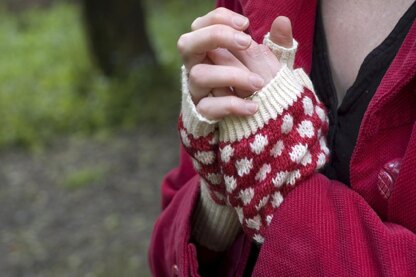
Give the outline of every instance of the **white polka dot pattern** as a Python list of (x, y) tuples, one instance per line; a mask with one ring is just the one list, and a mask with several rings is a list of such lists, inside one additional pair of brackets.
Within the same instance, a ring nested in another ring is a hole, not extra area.
[(268, 144), (268, 139), (267, 137), (260, 134), (256, 135), (254, 140), (250, 145), (251, 151), (257, 155), (264, 151), (264, 149)]
[(296, 163), (300, 163), (300, 162), (306, 154), (308, 150), (307, 145), (299, 144), (297, 144), (293, 146), (291, 151), (289, 155), (291, 160)]
[[(268, 124), (262, 129), (258, 129), (257, 133), (235, 142), (225, 142), (220, 139), (221, 166), (224, 176), (226, 189), (231, 205), (235, 207), (244, 231), (258, 242), (263, 241), (265, 232), (273, 218), (274, 210), (280, 207), (288, 193), (303, 179), (325, 165), (329, 153), (324, 136), (327, 130), (326, 122), (320, 118), (321, 110), (325, 114), (324, 108), (319, 106), (315, 97), (309, 92), (293, 104), (291, 112), (284, 113), (275, 120), (269, 120)], [(294, 112), (295, 108), (299, 112)]]
[(275, 187), (280, 188), (286, 181), (288, 174), (288, 172), (286, 171), (282, 171), (277, 173), (275, 178), (272, 181)]
[(281, 131), (283, 134), (287, 134), (292, 131), (293, 125), (293, 117), (291, 115), (287, 114), (283, 117), (283, 124), (281, 126)]
[(275, 158), (276, 158), (281, 155), (284, 149), (284, 144), (282, 140), (278, 140), (276, 144), (274, 146), (270, 152), (270, 155), (274, 157)]
[(226, 145), (225, 147), (220, 150), (221, 156), (221, 158), (222, 162), (227, 163), (231, 160), (230, 159), (234, 153), (234, 149), (229, 145)]
[[(324, 166), (328, 159), (329, 152), (325, 138), (328, 127), (328, 121), (325, 109), (313, 92), (296, 82), (301, 82), (306, 77), (298, 78), (291, 75), (287, 71), (279, 80), (288, 83), (268, 85), (268, 98), (277, 98), (267, 103), (261, 90), (253, 99), (259, 103), (259, 111), (254, 117), (232, 117), (218, 123), (218, 128), (202, 128), (202, 132), (196, 135), (188, 133), (187, 130), (199, 130), (198, 125), (184, 128), (183, 124), (179, 124), (180, 138), (185, 148), (193, 159), (194, 167), (206, 183), (206, 188), (215, 204), (233, 206), (244, 231), (258, 243), (264, 243), (267, 227), (271, 224), (275, 210), (279, 208), (288, 194), (303, 180)], [(271, 93), (274, 87), (279, 93)], [(201, 133), (209, 134), (201, 137)]]
[(248, 228), (254, 229), (258, 231), (260, 229), (261, 223), (261, 217), (258, 215), (254, 217), (246, 220), (246, 224)]
[(275, 192), (272, 197), (272, 204), (274, 208), (278, 208), (281, 204), (283, 202), (283, 198), (282, 194), (278, 191), (279, 192)]
[(263, 197), (260, 201), (255, 207), (257, 211), (261, 210), (268, 202), (270, 197), (268, 194), (267, 196)]
[(257, 174), (255, 178), (256, 181), (261, 182), (265, 180), (267, 176), (271, 171), (271, 167), (270, 164), (264, 164), (260, 169)]
[(312, 138), (314, 134), (314, 128), (312, 122), (308, 120), (304, 120), (298, 125), (297, 130), (299, 134), (302, 138), (309, 137), (307, 138)]
[(183, 128), (180, 132), (181, 137), (182, 141), (182, 143), (183, 143), (185, 147), (191, 147), (191, 145), (190, 141), (188, 137), (188, 135), (184, 129)]
[(235, 165), (238, 171), (238, 175), (241, 177), (250, 173), (250, 172), (253, 167), (253, 159), (252, 159), (245, 158), (238, 161), (237, 161)]
[(305, 115), (310, 116), (312, 116), (314, 111), (314, 107), (312, 101), (309, 97), (304, 97), (302, 101), (303, 105), (303, 107)]
[(227, 192), (230, 193), (234, 191), (237, 186), (237, 182), (235, 178), (231, 176), (226, 176), (225, 174), (224, 178), (226, 189)]
[(195, 159), (199, 161), (201, 163), (205, 165), (209, 165), (213, 163), (215, 158), (215, 155), (213, 151), (198, 151), (195, 156)]
[(239, 196), (242, 201), (244, 205), (249, 205), (254, 196), (254, 189), (252, 188), (248, 188), (241, 191), (240, 190)]

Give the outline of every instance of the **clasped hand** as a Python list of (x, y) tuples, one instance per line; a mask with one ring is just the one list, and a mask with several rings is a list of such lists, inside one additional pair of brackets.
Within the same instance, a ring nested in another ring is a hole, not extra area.
[[(249, 21), (246, 17), (224, 8), (218, 8), (197, 19), (192, 23), (192, 31), (181, 36), (178, 41), (177, 46), (189, 77), (189, 88), (192, 99), (198, 112), (207, 119), (219, 120), (229, 115), (244, 116), (253, 115), (257, 110), (257, 103), (246, 98), (250, 96), (272, 80), (281, 67), (281, 63), (267, 46), (257, 43), (245, 32), (249, 26)], [(271, 27), (270, 38), (273, 42), (283, 47), (292, 48), (292, 31), (291, 24), (288, 18), (281, 16), (276, 18)]]

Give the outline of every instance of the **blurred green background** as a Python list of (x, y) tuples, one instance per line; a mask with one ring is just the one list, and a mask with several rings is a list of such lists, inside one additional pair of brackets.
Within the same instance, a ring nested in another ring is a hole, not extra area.
[(180, 61), (176, 48), (176, 41), (180, 34), (188, 31), (192, 20), (212, 9), (215, 1), (193, 0), (125, 0), (86, 0), (82, 1), (46, 0), (1, 0), (0, 6), (0, 276), (149, 276), (146, 255), (150, 233), (155, 219), (159, 212), (159, 186), (163, 175), (177, 163), (178, 143), (175, 128), (180, 99), (179, 76)]

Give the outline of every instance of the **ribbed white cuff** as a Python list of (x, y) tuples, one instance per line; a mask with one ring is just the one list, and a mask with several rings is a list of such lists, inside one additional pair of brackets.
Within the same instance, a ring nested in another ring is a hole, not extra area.
[(196, 107), (192, 100), (189, 89), (188, 82), (188, 78), (185, 67), (182, 65), (182, 75), (181, 79), (182, 85), (182, 118), (184, 126), (188, 132), (194, 136), (194, 138), (197, 138), (206, 136), (214, 131), (217, 125), (218, 121), (208, 119), (202, 116), (196, 109)]
[(303, 70), (304, 69), (297, 69), (293, 71), (296, 77), (301, 84), (307, 88), (312, 91), (314, 91), (313, 84), (309, 77)]
[(291, 69), (293, 69), (294, 62), (298, 46), (298, 42), (294, 39), (293, 40), (292, 47), (288, 48), (283, 47), (271, 41), (270, 37), (270, 33), (267, 33), (264, 38), (263, 40), (263, 44), (269, 47), (270, 49), (275, 55), (281, 63), (285, 64)]
[(251, 116), (229, 116), (219, 123), (220, 133), (220, 141), (229, 142), (233, 142), (249, 136), (256, 133), (258, 129), (263, 128), (265, 124), (267, 124), (270, 119), (275, 119), (291, 106), (300, 96), (303, 91), (303, 86), (299, 79), (300, 77), (291, 70), (285, 65), (284, 65), (271, 82), (270, 82), (251, 99), (258, 103), (259, 107), (257, 113)]
[(238, 217), (235, 211), (232, 207), (220, 205), (216, 204), (211, 198), (208, 189), (205, 184), (201, 181), (201, 195), (196, 209), (193, 215), (192, 224), (193, 228), (192, 231), (192, 236), (198, 243), (207, 248), (216, 251), (225, 251), (234, 241), (241, 228), (240, 222), (238, 221)]

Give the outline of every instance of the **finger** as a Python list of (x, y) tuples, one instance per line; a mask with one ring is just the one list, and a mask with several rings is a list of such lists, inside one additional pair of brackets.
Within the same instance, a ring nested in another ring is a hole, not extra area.
[(221, 7), (210, 12), (204, 16), (195, 19), (191, 26), (192, 30), (200, 29), (211, 25), (220, 24), (227, 25), (236, 29), (242, 31), (246, 30), (249, 25), (249, 19), (239, 14), (225, 8)]
[(229, 96), (234, 95), (234, 92), (229, 88), (225, 88), (225, 87), (223, 88), (215, 88), (211, 90), (211, 93), (213, 97), (218, 97)]
[(256, 102), (242, 99), (236, 96), (227, 96), (223, 97), (211, 97), (203, 98), (196, 107), (198, 112), (205, 117), (209, 119), (213, 119), (218, 120), (230, 115), (239, 116), (247, 116), (255, 114), (258, 110), (258, 106)]
[(189, 70), (192, 66), (201, 62), (206, 56), (206, 52), (219, 48), (224, 48), (228, 49), (241, 50), (248, 48), (252, 42), (252, 40), (250, 36), (242, 32), (225, 25), (213, 25), (182, 35), (178, 41), (177, 46), (184, 62), (185, 67)]
[(281, 65), (275, 55), (272, 53), (268, 47), (257, 43), (253, 41), (249, 48), (243, 51), (235, 51), (231, 50), (232, 54), (250, 71), (259, 75), (264, 79), (265, 83), (269, 83), (280, 69)]
[[(241, 98), (246, 98), (254, 94), (253, 90), (246, 90), (240, 89), (236, 87), (229, 87), (228, 89), (227, 87), (228, 95), (235, 95)], [(214, 96), (220, 96), (220, 95), (214, 94)], [(223, 96), (225, 96), (226, 95), (221, 95)]]
[(226, 49), (222, 48), (219, 48), (208, 52), (207, 55), (210, 60), (214, 64), (219, 65), (223, 65), (232, 66), (247, 70), (248, 71), (247, 67), (234, 56), (231, 52)]
[(253, 92), (260, 89), (264, 85), (264, 80), (258, 75), (243, 69), (230, 66), (199, 64), (193, 67), (189, 73), (189, 87), (194, 103), (198, 103), (203, 98), (208, 95), (213, 88), (228, 87), (234, 87), (243, 90)]
[[(208, 56), (209, 58), (212, 62), (213, 63), (217, 65), (224, 65), (231, 66), (243, 69), (247, 71), (249, 71), (249, 69), (239, 60), (229, 51), (227, 49), (219, 48), (208, 52)], [(231, 92), (236, 95), (243, 98), (247, 97), (251, 95), (252, 95), (253, 91), (249, 90), (243, 90), (236, 87), (233, 87)]]
[(289, 18), (284, 16), (280, 16), (276, 18), (272, 24), (270, 32), (270, 38), (272, 42), (286, 48), (291, 48), (293, 43), (293, 39), (292, 28), (291, 22)]

